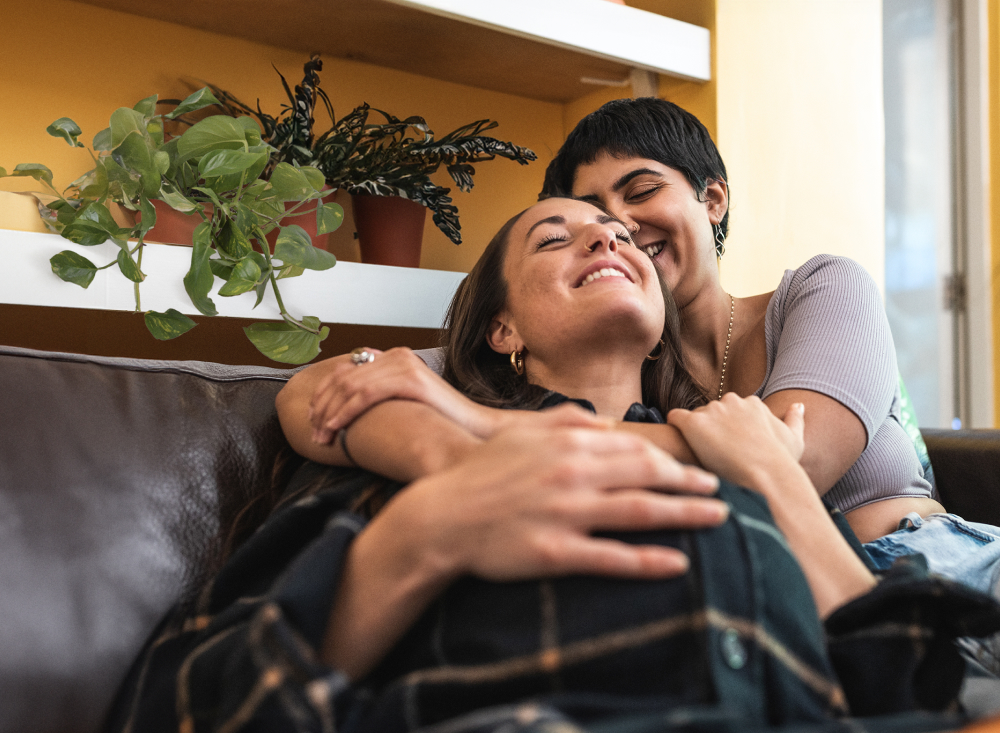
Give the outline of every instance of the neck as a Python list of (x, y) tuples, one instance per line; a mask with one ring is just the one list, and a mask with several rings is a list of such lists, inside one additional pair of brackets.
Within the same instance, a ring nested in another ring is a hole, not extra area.
[(638, 363), (634, 355), (630, 358), (619, 356), (578, 354), (572, 357), (553, 360), (529, 357), (527, 363), (528, 377), (531, 382), (573, 398), (588, 400), (593, 404), (599, 416), (620, 420), (633, 403), (642, 401), (641, 374), (641, 357)]
[(681, 345), (687, 368), (696, 381), (713, 396), (717, 393), (726, 347), (726, 342), (732, 310), (731, 296), (719, 285), (690, 302), (680, 312), (681, 334)]

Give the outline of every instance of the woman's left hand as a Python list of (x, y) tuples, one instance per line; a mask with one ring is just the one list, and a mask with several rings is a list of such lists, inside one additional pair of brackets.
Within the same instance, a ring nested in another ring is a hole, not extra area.
[(701, 463), (703, 467), (737, 484), (754, 488), (759, 471), (782, 462), (798, 462), (803, 452), (804, 409), (801, 403), (793, 404), (780, 421), (761, 400), (754, 396), (743, 398), (728, 392), (723, 398), (693, 410), (674, 409), (668, 413), (667, 422), (680, 431)]

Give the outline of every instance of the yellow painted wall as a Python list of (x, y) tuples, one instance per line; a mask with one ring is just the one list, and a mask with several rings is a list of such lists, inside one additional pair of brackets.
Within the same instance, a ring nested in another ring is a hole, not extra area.
[[(284, 94), (272, 63), (293, 83), (300, 78), (304, 57), (299, 53), (88, 6), (66, 0), (50, 0), (44, 3), (5, 3), (3, 10), (3, 74), (0, 78), (0, 165), (10, 171), (17, 163), (38, 162), (52, 167), (59, 189), (90, 167), (88, 154), (44, 133), (53, 120), (67, 115), (81, 125), (86, 142), (107, 125), (111, 112), (156, 92), (163, 97), (183, 97), (192, 90), (179, 79), (208, 79), (251, 103), (259, 97), (263, 110), (277, 113)], [(537, 151), (540, 159), (525, 168), (505, 159), (477, 165), (476, 186), (470, 194), (453, 191), (463, 224), (463, 244), (455, 247), (428, 220), (423, 243), (422, 267), (467, 272), (493, 233), (511, 214), (533, 203), (542, 183), (545, 167), (563, 139), (563, 106), (449, 83), (356, 62), (325, 59), (321, 78), (338, 115), (364, 101), (399, 116), (422, 115), (439, 136), (464, 123), (486, 117), (501, 122), (493, 134)], [(29, 179), (0, 179), (0, 191), (37, 190), (40, 185)], [(357, 258), (347, 223), (340, 234), (337, 255)], [(438, 182), (448, 185), (446, 172)]]
[(732, 195), (730, 237), (722, 263), (723, 285), (739, 296), (773, 290), (785, 269), (797, 266), (816, 253), (848, 255), (864, 265), (880, 285), (884, 282), (884, 123), (882, 109), (881, 0), (718, 0), (715, 41), (718, 94), (718, 143), (729, 172)]

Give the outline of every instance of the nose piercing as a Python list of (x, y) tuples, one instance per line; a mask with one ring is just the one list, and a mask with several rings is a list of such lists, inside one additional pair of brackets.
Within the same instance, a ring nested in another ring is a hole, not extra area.
[(635, 222), (634, 227), (627, 226), (628, 232), (629, 230), (630, 235), (634, 236), (639, 232), (641, 225)]

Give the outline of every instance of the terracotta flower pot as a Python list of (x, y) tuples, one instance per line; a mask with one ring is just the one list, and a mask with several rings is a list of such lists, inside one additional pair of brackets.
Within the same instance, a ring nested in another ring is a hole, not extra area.
[[(148, 241), (188, 246), (192, 246), (193, 236), (193, 231), (204, 219), (197, 213), (184, 213), (177, 211), (164, 202), (159, 200), (150, 201), (156, 212), (156, 223), (146, 234), (143, 241)], [(205, 204), (205, 215), (211, 216), (213, 209), (212, 204)], [(141, 214), (135, 213), (136, 221), (141, 221)]]
[(426, 210), (421, 204), (399, 197), (388, 197), (358, 194), (351, 197), (362, 262), (366, 263), (407, 267), (420, 267), (420, 255)]

